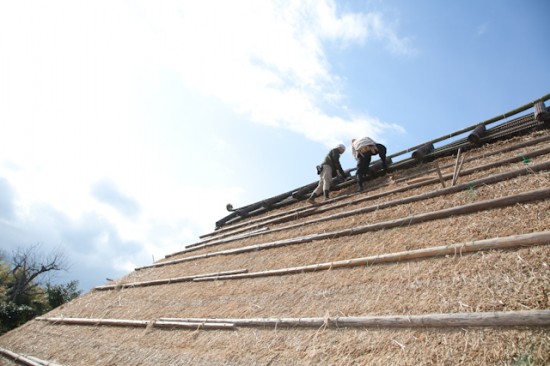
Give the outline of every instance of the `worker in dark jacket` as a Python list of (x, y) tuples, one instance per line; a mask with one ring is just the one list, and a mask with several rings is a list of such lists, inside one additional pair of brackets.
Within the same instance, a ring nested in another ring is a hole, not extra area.
[(361, 192), (363, 189), (363, 184), (365, 176), (369, 174), (369, 166), (371, 161), (372, 155), (379, 155), (384, 170), (387, 171), (386, 156), (387, 149), (384, 145), (377, 143), (368, 137), (364, 137), (364, 138), (352, 140), (352, 154), (357, 162), (357, 169), (356, 174), (358, 187), (356, 191)]
[(340, 144), (328, 153), (323, 162), (318, 168), (318, 173), (320, 176), (320, 180), (318, 185), (306, 202), (315, 203), (315, 198), (323, 192), (325, 200), (329, 199), (329, 193), (332, 182), (332, 178), (336, 177), (338, 172), (345, 180), (346, 176), (340, 163), (340, 155), (344, 153), (346, 147), (342, 144)]

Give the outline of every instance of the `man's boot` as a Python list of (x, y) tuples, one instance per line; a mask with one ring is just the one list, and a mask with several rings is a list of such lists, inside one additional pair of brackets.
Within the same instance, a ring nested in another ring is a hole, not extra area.
[(315, 198), (318, 196), (314, 191), (307, 200), (307, 202), (311, 204), (315, 204)]
[(329, 199), (329, 190), (325, 190), (324, 193), (324, 197), (325, 201)]
[(357, 188), (356, 192), (362, 192), (363, 190), (363, 185), (364, 179), (362, 175), (358, 174), (356, 174)]

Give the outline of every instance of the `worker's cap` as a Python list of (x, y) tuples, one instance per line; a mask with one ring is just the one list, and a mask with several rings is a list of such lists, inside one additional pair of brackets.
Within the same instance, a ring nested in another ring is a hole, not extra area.
[(345, 149), (345, 145), (341, 144), (340, 144), (336, 147), (338, 148), (344, 151), (345, 151), (346, 147)]

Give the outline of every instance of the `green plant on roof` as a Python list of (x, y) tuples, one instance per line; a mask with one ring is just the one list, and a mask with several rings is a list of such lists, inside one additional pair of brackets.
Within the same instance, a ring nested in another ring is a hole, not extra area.
[(527, 354), (517, 354), (519, 355), (513, 357), (512, 360), (512, 365), (517, 366), (529, 366), (533, 364), (532, 361), (532, 356)]

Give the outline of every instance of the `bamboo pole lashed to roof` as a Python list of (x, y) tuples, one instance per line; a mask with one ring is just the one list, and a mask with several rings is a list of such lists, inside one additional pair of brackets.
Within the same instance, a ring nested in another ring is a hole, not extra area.
[(33, 361), (37, 362), (42, 366), (62, 366), (62, 365), (48, 361), (46, 361), (30, 355), (25, 355), (25, 356)]
[[(550, 135), (543, 135), (543, 136), (536, 138), (532, 140), (522, 142), (515, 144), (508, 145), (500, 149), (492, 151), (489, 153), (468, 157), (470, 158), (465, 159), (465, 163), (476, 160), (479, 160), (487, 157), (509, 152), (520, 149), (526, 147), (532, 146), (550, 140)], [(436, 170), (434, 168), (424, 172), (420, 172), (403, 177), (395, 180), (395, 183), (399, 183), (405, 181), (407, 181), (420, 176), (431, 173)], [(444, 169), (452, 167), (455, 164), (452, 163), (441, 166), (441, 169)]]
[[(234, 225), (235, 226), (239, 225), (239, 228), (231, 227), (225, 228), (224, 232), (220, 232), (219, 234), (213, 235), (198, 242), (186, 246), (185, 250), (193, 249), (196, 247), (201, 247), (210, 243), (210, 242), (219, 240), (223, 238), (245, 232), (251, 232), (256, 230), (261, 226), (281, 223), (297, 219), (310, 213), (316, 210), (316, 207), (300, 207), (300, 208), (256, 219)], [(176, 254), (172, 254), (168, 256), (175, 255)], [(220, 231), (224, 229), (223, 227)]]
[[(464, 160), (464, 156), (460, 156), (460, 161), (453, 174), (451, 185), (451, 186), (455, 186), (461, 171), (463, 164)], [(457, 157), (458, 159), (458, 156)]]
[(28, 366), (42, 366), (46, 365), (57, 366), (56, 364), (45, 361), (39, 361), (38, 359), (34, 359), (28, 356), (22, 355), (0, 347), (0, 354), (16, 362), (16, 363)]
[(34, 366), (62, 366), (58, 364), (48, 361), (42, 360), (37, 357), (32, 356), (28, 355), (23, 355), (9, 350), (4, 348), (0, 347), (0, 354), (14, 361), (19, 364), (23, 365)]
[(170, 261), (156, 263), (147, 266), (136, 268), (136, 270), (164, 266), (216, 256), (240, 254), (258, 250), (269, 249), (283, 246), (300, 244), (314, 241), (354, 235), (402, 226), (407, 226), (419, 223), (439, 219), (443, 219), (455, 215), (460, 215), (469, 214), (490, 209), (502, 208), (520, 203), (523, 203), (546, 199), (550, 198), (550, 188), (543, 188), (536, 190), (530, 191), (514, 195), (481, 201), (473, 203), (406, 217), (398, 219), (360, 226), (350, 229), (340, 230), (318, 234), (314, 234), (276, 241), (248, 246), (217, 251), (178, 259)]
[(443, 176), (442, 175), (439, 165), (437, 161), (435, 161), (434, 164), (435, 165), (438, 176), (443, 188), (447, 188), (446, 187)]
[(228, 275), (245, 273), (249, 270), (246, 269), (237, 269), (239, 270), (224, 271), (213, 273), (187, 276), (156, 280), (136, 282), (98, 286), (93, 289), (96, 290), (107, 290), (127, 288), (134, 287), (141, 287), (167, 284), (193, 281), (195, 279), (203, 277), (207, 277)]
[[(221, 233), (231, 231), (244, 226), (248, 226), (252, 224), (256, 224), (268, 218), (274, 218), (279, 217), (284, 215), (296, 213), (303, 210), (304, 206), (299, 208), (295, 209), (284, 212), (280, 212), (263, 217), (249, 220), (246, 222), (236, 223), (229, 226), (222, 227), (212, 232), (205, 234), (199, 236), (200, 239), (205, 239), (213, 236), (217, 236)], [(263, 225), (262, 223), (257, 225)], [(200, 245), (200, 243), (195, 243)]]
[(255, 327), (259, 326), (266, 327), (308, 327), (321, 328), (355, 327), (412, 328), (435, 327), (545, 327), (550, 325), (550, 310), (527, 310), (525, 311), (481, 312), (461, 313), (442, 313), (414, 315), (372, 316), (328, 317), (275, 318), (227, 319), (187, 318), (182, 319), (174, 318), (160, 318), (169, 321), (203, 321), (206, 325), (209, 321), (218, 322), (231, 322), (237, 327)]
[(534, 107), (535, 104), (541, 101), (543, 102), (550, 99), (550, 94), (547, 94), (535, 100), (513, 110), (503, 114), (475, 124), (471, 126), (467, 127), (453, 133), (445, 135), (440, 137), (424, 143), (420, 145), (414, 146), (402, 151), (397, 152), (388, 156), (392, 158), (415, 150), (428, 143), (435, 143), (457, 136), (470, 131), (476, 128), (479, 124), (487, 125), (509, 117)]
[(423, 259), (451, 255), (460, 255), (473, 252), (484, 251), (495, 249), (501, 250), (538, 245), (546, 245), (550, 244), (550, 231), (525, 234), (461, 243), (433, 247), (371, 256), (302, 266), (239, 274), (223, 276), (219, 276), (205, 277), (194, 279), (194, 282), (265, 277), (287, 275), (337, 269), (372, 265), (386, 263), (395, 263), (403, 261)]
[(344, 327), (375, 328), (416, 328), (483, 327), (546, 327), (550, 325), (550, 310), (528, 310), (524, 311), (482, 312), (460, 313), (442, 313), (414, 315), (374, 316), (326, 317), (274, 318), (227, 319), (189, 318), (161, 318), (157, 321), (135, 320), (104, 319), (68, 318), (37, 318), (38, 320), (47, 321), (55, 324), (130, 327), (145, 327), (152, 323), (154, 327), (174, 329), (234, 330), (240, 327), (291, 327), (322, 328), (326, 329)]
[(173, 329), (177, 328), (184, 329), (205, 329), (228, 330), (232, 330), (235, 328), (234, 324), (223, 322), (178, 322), (155, 320), (150, 320), (114, 319), (88, 318), (76, 318), (54, 317), (39, 317), (35, 320), (50, 322), (55, 324), (70, 325), (99, 326), (134, 327), (146, 327), (151, 326), (155, 328), (166, 328)]
[(244, 230), (240, 232), (235, 234), (231, 233), (221, 235), (218, 239), (218, 236), (203, 243), (197, 243), (187, 247), (181, 251), (170, 254), (165, 256), (167, 258), (173, 256), (200, 249), (210, 246), (215, 245), (220, 241), (227, 240), (228, 237), (232, 240), (237, 240), (244, 239), (250, 236), (258, 235), (264, 233), (269, 230), (269, 227), (262, 227), (257, 229), (248, 231)]
[[(458, 170), (458, 168), (460, 160), (462, 149), (463, 148), (459, 148), (457, 152), (456, 161), (455, 161), (453, 177), (453, 182), (456, 175), (456, 173)], [(452, 187), (455, 184), (451, 184)]]

